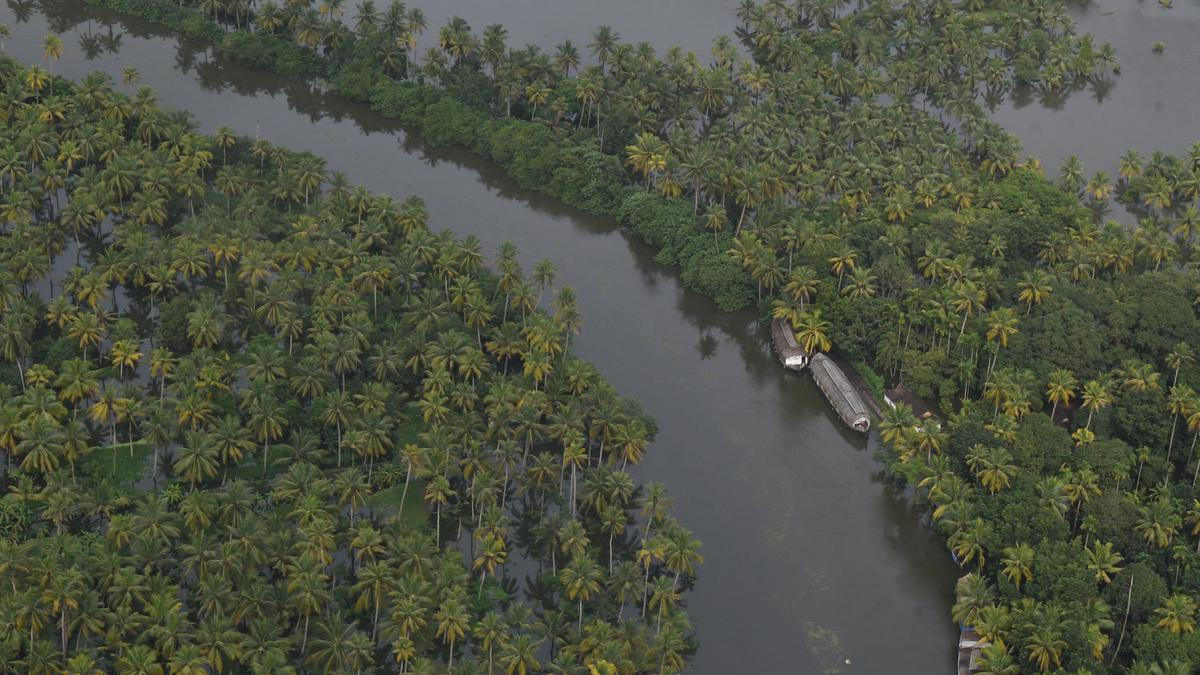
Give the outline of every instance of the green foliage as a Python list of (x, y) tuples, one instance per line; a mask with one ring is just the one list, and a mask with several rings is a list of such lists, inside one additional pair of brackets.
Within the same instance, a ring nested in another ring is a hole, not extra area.
[(686, 259), (682, 266), (681, 278), (686, 287), (713, 299), (722, 310), (733, 311), (750, 305), (754, 300), (754, 289), (749, 279), (742, 268), (728, 256), (714, 251), (710, 246), (712, 241), (706, 236), (690, 238), (688, 250), (694, 251)]
[(127, 443), (121, 443), (107, 447), (94, 449), (79, 463), (77, 470), (81, 475), (93, 477), (97, 480), (107, 480), (117, 486), (132, 487), (134, 483), (149, 477), (150, 465), (154, 450), (152, 444), (144, 441), (135, 441), (131, 446)]
[[(1131, 391), (1117, 400), (1113, 405), (1108, 419), (1111, 433), (1130, 444), (1158, 448), (1167, 446), (1170, 426), (1163, 424), (1161, 412), (1168, 406), (1163, 389), (1149, 389), (1144, 391)], [(1096, 443), (1095, 447), (1104, 448), (1107, 444)], [(1122, 449), (1128, 452), (1128, 446), (1121, 442)]]
[(192, 311), (193, 304), (188, 296), (177, 296), (163, 303), (159, 309), (159, 318), (155, 326), (155, 335), (156, 343), (165, 347), (177, 354), (182, 354), (191, 351), (191, 344), (187, 335), (187, 314)]
[(1010, 340), (1010, 358), (1015, 362), (1034, 368), (1038, 372), (1047, 372), (1056, 368), (1063, 368), (1075, 373), (1085, 373), (1104, 368), (1117, 361), (1117, 356), (1111, 352), (1111, 343), (1106, 343), (1097, 328), (1098, 319), (1071, 301), (1067, 290), (1050, 297), (1037, 309), (1021, 321), (1021, 332)]
[(1026, 416), (1018, 432), (1017, 438), (1013, 444), (1014, 455), (1019, 465), (1028, 469), (1035, 475), (1056, 471), (1071, 455), (1073, 443), (1068, 432), (1062, 428), (1053, 424), (1047, 416), (1040, 414)]
[(396, 485), (378, 490), (367, 498), (367, 504), (373, 509), (379, 510), (382, 516), (400, 512), (403, 504), (403, 517), (407, 523), (414, 527), (424, 525), (429, 517), (421, 496), (424, 492), (426, 483), (421, 480), (415, 480), (410, 484), (406, 495), (403, 484)]
[(745, 306), (753, 300), (754, 290), (740, 265), (722, 252), (715, 252), (713, 237), (696, 224), (689, 204), (680, 200), (671, 200), (649, 191), (633, 191), (623, 200), (618, 218), (629, 225), (634, 233), (659, 251), (656, 257), (657, 262), (681, 267), (683, 283), (689, 288), (714, 298), (722, 309), (731, 311)]
[(220, 27), (195, 9), (160, 0), (88, 0), (89, 4), (142, 18), (157, 23), (162, 24), (191, 38), (215, 43), (220, 42), (224, 33)]
[(436, 146), (460, 145), (471, 146), (478, 144), (483, 147), (487, 147), (486, 141), (490, 135), (490, 122), (486, 115), (452, 98), (443, 98), (426, 106), (422, 120), (419, 127), (423, 137), (430, 143)]
[[(732, 310), (760, 300), (762, 313), (823, 310), (835, 349), (858, 365), (877, 392), (887, 383), (902, 382), (945, 415), (944, 426), (888, 419), (892, 470), (913, 482), (955, 555), (976, 568), (983, 588), (999, 587), (1012, 622), (999, 633), (1017, 658), (1032, 655), (1032, 640), (1055, 651), (1043, 667), (1096, 671), (1126, 657), (1194, 659), (1191, 638), (1163, 638), (1152, 619), (1169, 588), (1196, 594), (1200, 578), (1191, 529), (1200, 518), (1185, 440), (1169, 439), (1166, 375), (1177, 344), (1200, 334), (1195, 308), (1194, 253), (1198, 242), (1200, 145), (1182, 159), (1156, 152), (1148, 161), (1123, 161), (1118, 185), (1103, 172), (1048, 181), (979, 103), (980, 87), (993, 106), (1016, 85), (1057, 95), (1087, 85), (1116, 65), (1112, 49), (1074, 31), (1061, 3), (1021, 1), (1004, 6), (868, 2), (844, 10), (747, 3), (739, 8), (738, 43), (723, 37), (713, 46), (713, 68), (696, 67), (675, 51), (662, 58), (614, 39), (598, 65), (557, 64), (536, 48), (510, 50), (493, 30), (478, 38), (461, 18), (449, 21), (419, 65), (409, 61), (405, 20), (360, 26), (351, 37), (335, 19), (285, 6), (284, 21), (248, 36), (224, 37), (222, 47), (240, 61), (282, 72), (315, 73), (319, 64), (334, 90), (396, 119), (435, 146), (462, 145), (502, 166), (517, 183), (593, 213), (613, 216), (657, 250), (657, 262), (680, 267), (682, 283)], [(1137, 571), (1130, 636), (1120, 654), (1110, 655), (1114, 612), (1122, 606), (1123, 570)], [(196, 33), (207, 18), (166, 1), (131, 8)], [(162, 341), (191, 351), (187, 310), (168, 301), (163, 308)], [(1136, 229), (1099, 221), (1113, 190), (1140, 219)], [(1006, 556), (1032, 551), (1031, 576), (1020, 588), (1000, 571)], [(1200, 384), (1200, 369), (1184, 364), (1179, 382)], [(420, 401), (425, 416), (442, 416), (442, 401)], [(1200, 410), (1194, 393), (1182, 403), (1182, 418)], [(553, 362), (521, 355), (524, 371)], [(284, 407), (291, 426), (304, 423), (299, 409)], [(221, 347), (238, 338), (225, 329)], [(268, 10), (253, 17), (262, 29)]]
[[(1169, 592), (1167, 583), (1150, 562), (1139, 562), (1128, 565), (1119, 575), (1113, 578), (1113, 583), (1109, 585), (1106, 594), (1109, 605), (1124, 607), (1128, 600), (1130, 621), (1137, 623), (1145, 622), (1151, 619), (1153, 611), (1160, 606)], [(1131, 595), (1129, 590), (1131, 576), (1133, 580)]]
[[(62, 192), (0, 233), (0, 452), (6, 465), (0, 484), (1, 615), (31, 617), (0, 643), (2, 662), (45, 672), (109, 669), (263, 672), (398, 669), (482, 672), (503, 645), (524, 641), (529, 664), (541, 653), (529, 625), (552, 625), (565, 670), (582, 669), (583, 641), (638, 672), (681, 670), (693, 645), (682, 599), (703, 560), (699, 543), (674, 517), (663, 485), (639, 486), (628, 471), (647, 454), (655, 428), (637, 403), (621, 399), (590, 365), (568, 355), (581, 312), (568, 288), (556, 292), (554, 316), (538, 310), (512, 247), (502, 247), (502, 275), (485, 271), (478, 240), (431, 232), (422, 200), (374, 196), (327, 173), (321, 158), (229, 135), (202, 136), (186, 114), (161, 112), (148, 88), (131, 110), (100, 74), (55, 94), (72, 115), (40, 120), (38, 88), (21, 89), (27, 73), (0, 61), (9, 86), (9, 125), (0, 136), (0, 157), (13, 157), (24, 140), (34, 141), (34, 156), (18, 161), (22, 173), (58, 175)], [(446, 143), (465, 142), (474, 119), (487, 142), (490, 119), (453, 98), (420, 103), (431, 136)], [(67, 265), (66, 208), (97, 215), (82, 233), (104, 243), (101, 252)], [(75, 138), (104, 137), (104, 152), (90, 151), (65, 168), (39, 145), (70, 148)], [(522, 591), (505, 581), (506, 567), (516, 557), (550, 571)], [(134, 640), (121, 617), (163, 616), (171, 633)], [(12, 202), (36, 204), (45, 194), (40, 180), (1, 180)], [(639, 614), (645, 581), (659, 589), (654, 613)], [(50, 304), (36, 295), (51, 274), (58, 292)]]
[(885, 384), (883, 378), (877, 373), (864, 361), (859, 360), (852, 363), (855, 371), (859, 373), (867, 383), (871, 391), (875, 396), (877, 401), (883, 401), (885, 390)]
[[(389, 80), (379, 81), (376, 76), (374, 87), (366, 89), (369, 94), (371, 107), (383, 115), (397, 119), (400, 123), (415, 127), (424, 119), (426, 106), (439, 99), (439, 95), (435, 89), (410, 83), (397, 83)], [(360, 74), (356, 73), (345, 82), (340, 79), (341, 75), (333, 80), (335, 90), (343, 91), (338, 87), (345, 87), (346, 95), (352, 95), (362, 90), (361, 82), (372, 76), (363, 74), (360, 82)]]
[(1148, 662), (1173, 660), (1187, 664), (1200, 663), (1200, 633), (1186, 633), (1175, 635), (1142, 623), (1131, 630), (1131, 650), (1137, 659)]
[(222, 54), (237, 62), (249, 67), (270, 70), (286, 76), (308, 78), (324, 76), (327, 66), (315, 53), (279, 36), (241, 31), (225, 33), (218, 46)]

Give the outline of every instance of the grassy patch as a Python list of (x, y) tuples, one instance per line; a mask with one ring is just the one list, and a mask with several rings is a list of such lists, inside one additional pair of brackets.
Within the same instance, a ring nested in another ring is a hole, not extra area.
[(144, 441), (137, 441), (132, 444), (132, 457), (130, 451), (130, 443), (121, 443), (115, 446), (95, 448), (77, 464), (77, 470), (80, 475), (97, 480), (109, 480), (119, 485), (132, 485), (149, 474), (148, 464), (153, 453), (153, 445)]
[(420, 440), (419, 435), (426, 427), (424, 423), (419, 418), (407, 420), (396, 428), (394, 436), (396, 443), (395, 447), (400, 448), (407, 444), (419, 444)]
[[(250, 481), (262, 480), (264, 476), (262, 451), (260, 446), (256, 446), (254, 450), (243, 457), (241, 461), (229, 467), (228, 472), (228, 480), (239, 479)], [(268, 463), (265, 476), (269, 478), (286, 471), (289, 465), (279, 461), (287, 455), (287, 450), (282, 448), (277, 443), (272, 446), (268, 455)]]
[[(428, 511), (423, 501), (422, 496), (425, 486), (424, 481), (415, 479), (409, 485), (408, 493), (404, 498), (403, 521), (407, 524), (417, 527), (424, 525), (428, 519)], [(400, 510), (401, 498), (404, 492), (404, 483), (400, 483), (378, 491), (371, 495), (367, 500), (368, 505), (374, 510), (385, 514), (394, 514)]]

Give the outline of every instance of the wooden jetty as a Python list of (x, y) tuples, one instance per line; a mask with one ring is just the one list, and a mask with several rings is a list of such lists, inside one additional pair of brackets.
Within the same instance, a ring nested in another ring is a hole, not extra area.
[(773, 344), (782, 364), (786, 368), (799, 371), (806, 367), (809, 362), (809, 355), (798, 343), (795, 338), (795, 333), (789, 322), (783, 319), (774, 319), (771, 324), (771, 332)]
[(809, 368), (817, 385), (843, 421), (849, 426), (857, 431), (865, 433), (870, 429), (870, 419), (866, 405), (840, 368), (829, 357), (817, 352), (810, 357)]

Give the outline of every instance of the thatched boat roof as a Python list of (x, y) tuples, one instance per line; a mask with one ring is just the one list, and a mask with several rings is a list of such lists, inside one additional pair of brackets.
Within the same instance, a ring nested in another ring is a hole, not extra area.
[(781, 362), (785, 367), (796, 370), (802, 369), (809, 363), (809, 355), (795, 339), (795, 333), (789, 322), (782, 319), (774, 319), (771, 324), (772, 342)]
[(828, 357), (821, 353), (813, 354), (809, 364), (814, 380), (844, 422), (857, 431), (866, 432), (870, 427), (870, 419), (866, 405), (838, 366)]

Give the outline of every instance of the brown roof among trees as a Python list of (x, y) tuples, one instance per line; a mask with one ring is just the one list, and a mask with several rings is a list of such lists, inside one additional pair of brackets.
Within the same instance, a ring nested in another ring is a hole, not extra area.
[(931, 406), (923, 399), (919, 397), (909, 389), (903, 385), (897, 385), (897, 386), (885, 392), (885, 398), (894, 405), (898, 403), (902, 402), (909, 406), (917, 419), (922, 420), (938, 417)]

